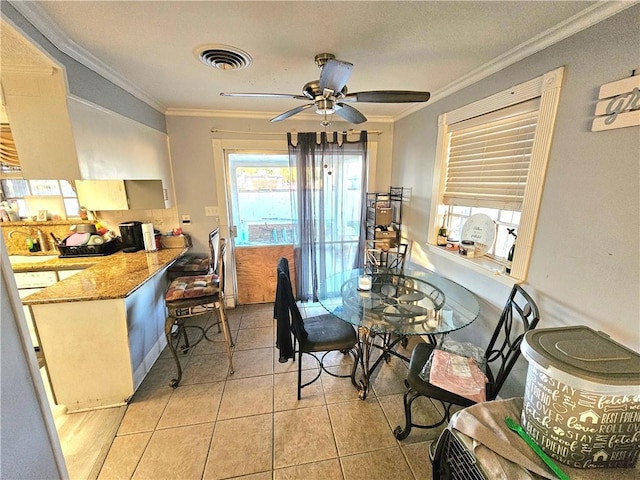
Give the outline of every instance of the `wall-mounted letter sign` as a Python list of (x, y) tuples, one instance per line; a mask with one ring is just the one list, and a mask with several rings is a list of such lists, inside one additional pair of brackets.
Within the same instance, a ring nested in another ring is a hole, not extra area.
[(634, 126), (640, 126), (640, 75), (635, 75), (624, 79), (610, 83), (601, 86), (599, 94), (599, 100), (596, 105), (595, 118), (592, 124), (592, 131), (599, 131)]

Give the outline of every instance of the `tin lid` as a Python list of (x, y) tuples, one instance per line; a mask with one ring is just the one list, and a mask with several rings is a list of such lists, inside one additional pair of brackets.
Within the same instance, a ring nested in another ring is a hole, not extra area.
[(586, 326), (556, 328), (533, 330), (526, 333), (521, 346), (522, 353), (528, 360), (533, 361), (545, 368), (551, 367), (584, 380), (601, 384), (618, 385), (640, 385), (640, 355), (612, 340), (601, 332), (597, 332)]

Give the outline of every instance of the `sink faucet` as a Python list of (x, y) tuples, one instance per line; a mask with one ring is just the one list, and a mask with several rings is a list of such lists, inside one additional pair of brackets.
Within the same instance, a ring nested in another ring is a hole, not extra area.
[(33, 230), (30, 229), (29, 233), (19, 230), (13, 230), (9, 232), (8, 237), (10, 240), (16, 233), (24, 235), (26, 238), (26, 246), (29, 252), (38, 252), (42, 250), (38, 239), (33, 240)]
[(13, 238), (14, 234), (18, 233), (27, 236), (25, 237), (29, 237), (32, 235), (30, 234), (20, 230), (13, 230), (9, 232), (8, 236), (9, 238)]

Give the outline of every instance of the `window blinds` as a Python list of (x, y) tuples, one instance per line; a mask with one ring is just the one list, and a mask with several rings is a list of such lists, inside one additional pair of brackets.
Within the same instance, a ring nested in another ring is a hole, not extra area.
[(520, 211), (522, 206), (537, 123), (540, 97), (486, 114), (449, 125), (449, 144), (443, 203), (450, 205), (493, 208)]
[(10, 167), (19, 167), (20, 165), (16, 148), (11, 130), (9, 126), (3, 123), (0, 127), (0, 163), (4, 164)]

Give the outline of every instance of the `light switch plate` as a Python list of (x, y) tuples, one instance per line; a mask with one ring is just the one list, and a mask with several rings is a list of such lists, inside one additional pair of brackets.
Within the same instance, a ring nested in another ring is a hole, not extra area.
[(219, 216), (219, 210), (217, 206), (205, 206), (205, 216), (210, 217), (215, 216)]

